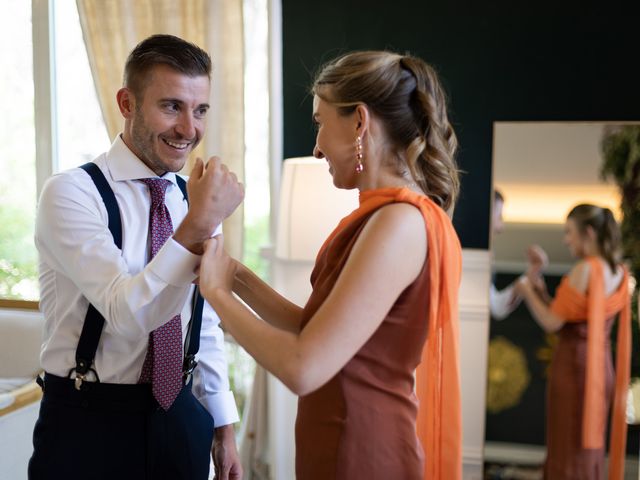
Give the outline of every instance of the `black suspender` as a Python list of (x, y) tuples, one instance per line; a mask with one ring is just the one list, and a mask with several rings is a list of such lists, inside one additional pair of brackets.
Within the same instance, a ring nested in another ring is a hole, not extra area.
[[(95, 375), (98, 382), (99, 380), (97, 373), (92, 367), (105, 320), (103, 316), (90, 303), (85, 319), (76, 350), (76, 366), (69, 371), (69, 377), (75, 371), (75, 388), (80, 389), (87, 373), (91, 370)], [(108, 227), (118, 248), (122, 250), (122, 225), (120, 213), (116, 198), (104, 175), (95, 163), (89, 162), (79, 167), (88, 173), (96, 186), (108, 212)], [(192, 315), (187, 334), (184, 352), (183, 375), (186, 382), (197, 364), (195, 356), (199, 348), (200, 333), (204, 300), (196, 287), (192, 303)], [(176, 175), (177, 183), (183, 194), (184, 198), (188, 201), (185, 179)]]
[[(183, 368), (183, 381), (188, 384), (191, 375), (197, 364), (195, 357), (199, 349), (201, 325), (203, 311), (204, 299), (199, 291), (199, 287), (197, 285), (194, 292), (192, 304), (192, 314), (185, 340)], [(186, 181), (178, 175), (176, 175), (176, 181), (183, 194), (184, 199), (188, 202), (188, 195), (186, 185)], [(192, 332), (196, 332), (194, 333), (192, 339)]]
[[(85, 319), (76, 351), (76, 366), (70, 370), (69, 377), (75, 369), (76, 376), (75, 387), (79, 389), (88, 372), (92, 370), (99, 382), (98, 374), (92, 367), (93, 362), (104, 324), (105, 319), (91, 303), (90, 303)], [(120, 213), (115, 196), (106, 179), (96, 164), (90, 162), (81, 166), (91, 177), (101, 196), (108, 212), (108, 227), (118, 248), (122, 250), (122, 226)]]

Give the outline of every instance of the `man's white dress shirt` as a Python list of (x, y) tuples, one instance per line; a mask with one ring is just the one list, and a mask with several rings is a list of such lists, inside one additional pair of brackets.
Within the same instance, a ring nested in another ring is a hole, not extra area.
[(522, 297), (515, 292), (515, 280), (513, 283), (501, 290), (498, 290), (492, 282), (490, 285), (490, 311), (492, 316), (497, 320), (503, 320), (509, 315), (518, 307), (522, 300)]
[[(170, 238), (152, 260), (148, 263), (150, 248), (148, 235), (150, 203), (149, 187), (135, 179), (158, 177), (144, 163), (135, 156), (118, 135), (109, 151), (94, 160), (105, 176), (116, 197), (122, 218), (123, 250), (118, 249), (108, 228), (107, 210), (92, 180), (83, 169), (77, 168), (54, 175), (45, 184), (39, 202), (36, 224), (35, 242), (38, 249), (41, 293), (40, 306), (45, 318), (41, 363), (45, 371), (65, 378), (75, 365), (75, 352), (89, 303), (93, 304), (106, 320), (95, 359), (95, 368), (102, 383), (136, 384), (139, 379), (148, 344), (149, 334), (181, 312), (183, 340), (190, 320), (194, 274), (199, 258)], [(199, 364), (194, 373), (193, 393), (213, 416), (217, 427), (238, 421), (238, 415), (233, 395), (229, 388), (223, 333), (219, 326), (219, 318), (209, 304), (205, 302), (198, 359)], [(165, 200), (175, 230), (187, 213), (187, 204), (172, 172), (163, 177), (170, 181)]]

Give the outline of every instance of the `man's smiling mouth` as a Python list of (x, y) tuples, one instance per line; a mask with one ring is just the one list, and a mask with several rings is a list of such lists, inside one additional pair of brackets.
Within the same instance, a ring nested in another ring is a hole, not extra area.
[(166, 139), (162, 139), (165, 143), (173, 148), (180, 150), (184, 150), (184, 149), (188, 148), (191, 143), (192, 142), (188, 142), (184, 143), (171, 141)]

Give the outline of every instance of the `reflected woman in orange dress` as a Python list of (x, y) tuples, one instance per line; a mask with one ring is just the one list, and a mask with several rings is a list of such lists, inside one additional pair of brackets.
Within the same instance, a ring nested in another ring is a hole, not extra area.
[[(519, 281), (517, 287), (535, 319), (545, 331), (558, 333), (559, 340), (552, 360), (547, 388), (546, 428), (547, 456), (545, 463), (545, 480), (623, 480), (626, 436), (625, 410), (630, 371), (631, 328), (630, 321), (630, 299), (627, 269), (621, 264), (621, 234), (610, 209), (583, 204), (573, 208), (566, 219), (564, 240), (571, 253), (578, 261), (558, 287), (555, 298), (548, 304), (535, 291), (527, 277)], [(610, 333), (615, 318), (619, 317), (615, 373), (611, 352)], [(605, 440), (608, 416), (611, 410), (609, 473), (605, 475)]]
[[(458, 359), (457, 294), (460, 280), (461, 248), (450, 220), (458, 190), (458, 171), (453, 158), (457, 142), (448, 118), (444, 93), (433, 69), (417, 57), (378, 51), (349, 53), (323, 67), (314, 84), (313, 118), (318, 128), (314, 156), (326, 159), (335, 187), (359, 190), (359, 208), (343, 219), (321, 248), (311, 277), (312, 293), (303, 309), (284, 299), (243, 266), (226, 256), (220, 238), (209, 240), (200, 270), (200, 288), (234, 338), (260, 363), (299, 396), (296, 430), (296, 473), (298, 479), (461, 479), (461, 422)], [(257, 317), (232, 295), (233, 289), (261, 318)]]

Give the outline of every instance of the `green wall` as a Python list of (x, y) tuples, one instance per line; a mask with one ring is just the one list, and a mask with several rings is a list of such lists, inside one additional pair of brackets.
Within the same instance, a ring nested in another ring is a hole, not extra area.
[(459, 163), (463, 170), (462, 191), (454, 221), (464, 247), (488, 249), (491, 172), (492, 125), (494, 121), (575, 121), (640, 120), (640, 2), (569, 2), (544, 0), (533, 2), (482, 1), (470, 2), (448, 1), (372, 0), (365, 2), (330, 0), (319, 1), (283, 0), (284, 158), (311, 154), (314, 143), (308, 87), (318, 66), (343, 52), (358, 49), (389, 49), (419, 55), (438, 69), (451, 99), (452, 120), (460, 141)]

